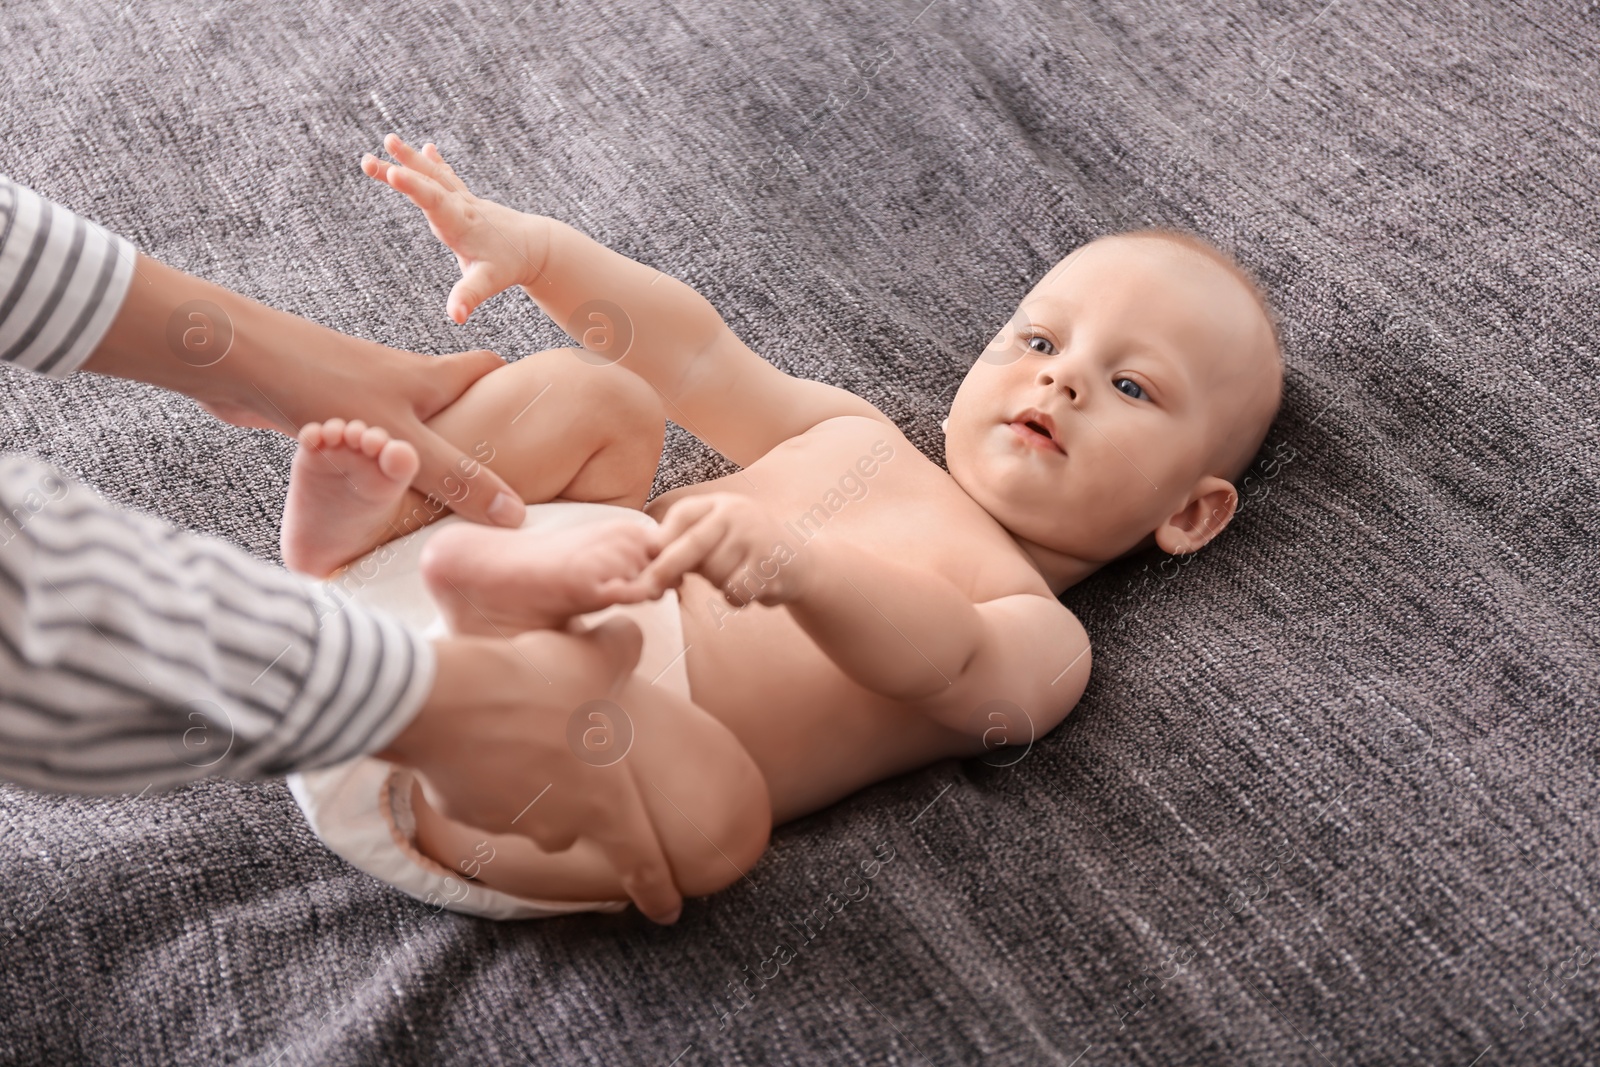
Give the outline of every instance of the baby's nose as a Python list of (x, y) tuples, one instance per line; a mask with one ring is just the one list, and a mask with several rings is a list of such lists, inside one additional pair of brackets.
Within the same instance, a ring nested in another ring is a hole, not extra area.
[(1075, 401), (1077, 392), (1065, 375), (1047, 370), (1042, 370), (1040, 374), (1040, 383), (1052, 388), (1059, 386), (1067, 395), (1071, 401)]

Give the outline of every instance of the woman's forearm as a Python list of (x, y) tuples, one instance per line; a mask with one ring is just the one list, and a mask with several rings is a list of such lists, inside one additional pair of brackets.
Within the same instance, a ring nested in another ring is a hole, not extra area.
[[(110, 328), (81, 369), (145, 382), (182, 393), (206, 403), (253, 409), (265, 407), (264, 418), (283, 405), (272, 398), (273, 378), (283, 379), (286, 368), (279, 361), (285, 351), (313, 352), (353, 340), (314, 323), (268, 307), (225, 288), (193, 276), (139, 253), (136, 275)], [(275, 427), (291, 434), (299, 427), (282, 411)]]
[(423, 462), (415, 487), (444, 500), (462, 517), (512, 527), (521, 526), (524, 504), (498, 476), (431, 431), (423, 422), (456, 400), (470, 383), (504, 364), (494, 353), (478, 352), (429, 357), (356, 338), (269, 306), (140, 254), (135, 277), (109, 329), (80, 369), (142, 381), (193, 396), (218, 416), (241, 425), (270, 428), (293, 436), (306, 423), (334, 418), (361, 419), (417, 446)]

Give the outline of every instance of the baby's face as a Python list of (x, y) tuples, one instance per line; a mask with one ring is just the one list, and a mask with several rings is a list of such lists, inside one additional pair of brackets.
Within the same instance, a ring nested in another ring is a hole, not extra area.
[(946, 426), (946, 466), (963, 489), (1016, 537), (1096, 567), (1144, 544), (1170, 516), (1223, 485), (1212, 476), (1226, 476), (1224, 453), (1269, 420), (1277, 386), (1270, 326), (1245, 286), (1220, 266), (1163, 239), (1110, 237), (1084, 245), (1061, 262), (1025, 296), (1017, 313), (972, 366), (954, 399)]

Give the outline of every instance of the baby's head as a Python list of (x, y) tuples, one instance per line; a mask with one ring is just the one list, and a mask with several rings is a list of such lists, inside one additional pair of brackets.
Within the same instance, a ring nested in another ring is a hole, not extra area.
[(1020, 542), (1058, 594), (1112, 560), (1153, 545), (1175, 555), (1197, 550), (1229, 523), (1239, 502), (1235, 486), (1248, 469), (1280, 407), (1284, 367), (1273, 319), (1255, 283), (1226, 255), (1196, 237), (1171, 231), (1145, 230), (1099, 238), (1066, 256), (1025, 296), (1017, 312), (968, 371), (945, 422), (947, 469), (960, 486)]

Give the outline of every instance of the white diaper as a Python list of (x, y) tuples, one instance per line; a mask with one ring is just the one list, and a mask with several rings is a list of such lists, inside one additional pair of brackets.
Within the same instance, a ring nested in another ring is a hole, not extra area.
[[(413, 773), (376, 757), (362, 757), (336, 765), (288, 776), (288, 784), (313, 830), (328, 847), (356, 867), (433, 906), (494, 919), (538, 918), (588, 911), (621, 911), (629, 905), (624, 901), (578, 902), (536, 900), (514, 896), (468, 879), (421, 854), (414, 845), (415, 825), (410, 806)], [(425, 540), (444, 525), (462, 520), (453, 515), (375, 550), (353, 563), (329, 585), (339, 595), (390, 613), (430, 638), (446, 632), (445, 624), (422, 583), (417, 561)], [(619, 612), (636, 621), (644, 635), (637, 675), (689, 697), (681, 621), (676, 592), (668, 589), (658, 600), (609, 607), (578, 617), (586, 627)], [(643, 512), (618, 506), (582, 502), (554, 501), (527, 507), (524, 529), (552, 530), (625, 517), (649, 526), (656, 522)]]

